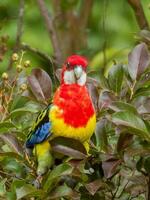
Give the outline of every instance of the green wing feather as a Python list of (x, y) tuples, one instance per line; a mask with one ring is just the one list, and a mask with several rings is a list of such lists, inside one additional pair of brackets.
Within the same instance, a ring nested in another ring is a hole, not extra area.
[(35, 144), (38, 144), (42, 142), (51, 134), (50, 130), (51, 126), (51, 124), (49, 120), (49, 112), (51, 105), (50, 105), (45, 108), (45, 109), (40, 112), (32, 126), (27, 138), (26, 143), (26, 147), (29, 148), (33, 148)]

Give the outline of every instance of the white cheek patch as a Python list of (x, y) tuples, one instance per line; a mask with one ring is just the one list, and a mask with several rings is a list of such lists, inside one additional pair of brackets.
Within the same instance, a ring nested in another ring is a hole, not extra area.
[(74, 71), (72, 70), (68, 71), (65, 71), (64, 76), (64, 80), (65, 84), (72, 84), (76, 82), (75, 79)]
[(78, 78), (77, 83), (81, 86), (85, 85), (86, 81), (86, 74), (87, 73), (83, 72), (79, 79)]

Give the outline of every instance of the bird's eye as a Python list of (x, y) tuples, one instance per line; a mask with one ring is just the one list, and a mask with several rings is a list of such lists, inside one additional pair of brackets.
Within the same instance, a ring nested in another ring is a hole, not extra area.
[(68, 61), (66, 64), (66, 68), (69, 69), (70, 67), (70, 63)]

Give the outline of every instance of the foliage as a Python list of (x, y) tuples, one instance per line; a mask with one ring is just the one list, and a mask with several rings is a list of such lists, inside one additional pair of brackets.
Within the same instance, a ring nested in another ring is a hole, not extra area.
[[(77, 51), (74, 50), (73, 53), (82, 53), (86, 55), (91, 60), (90, 66), (93, 68), (98, 68), (104, 64), (104, 63), (110, 65), (112, 60), (115, 59), (125, 62), (125, 57), (133, 46), (137, 40), (137, 34), (135, 38), (135, 34), (139, 32), (138, 26), (132, 10), (128, 4), (128, 1), (118, 1), (117, 4), (112, 2), (108, 0), (94, 0), (92, 8), (87, 25), (85, 29), (85, 33), (84, 38), (87, 38), (87, 46)], [(53, 54), (53, 48), (50, 40), (44, 26), (43, 20), (40, 15), (37, 4), (34, 0), (25, 0), (25, 10), (23, 23), (23, 32), (21, 40), (21, 43), (25, 43), (34, 48), (40, 49), (41, 51), (51, 55)], [(4, 0), (0, 2), (0, 36), (6, 35), (5, 36), (9, 35), (8, 43), (9, 51), (10, 52), (6, 52), (5, 57), (1, 63), (0, 61), (0, 73), (7, 69), (9, 62), (10, 55), (15, 44), (18, 20), (19, 4), (20, 1), (16, 0), (8, 0)], [(64, 49), (67, 42), (67, 38), (69, 38), (67, 27), (67, 23), (68, 18), (74, 22), (75, 20), (71, 18), (69, 14), (67, 16), (64, 23), (61, 13), (59, 8), (55, 9), (53, 3), (58, 1), (51, 1), (45, 0), (47, 3), (47, 7), (51, 13), (56, 22), (61, 23), (58, 29), (64, 30), (65, 28), (64, 34), (61, 38), (60, 42), (63, 43), (64, 41)], [(63, 13), (70, 12), (70, 8), (77, 17), (82, 2), (83, 2), (83, 6), (86, 0), (61, 0), (61, 4), (63, 11)], [(28, 49), (26, 49), (28, 57), (32, 62), (32, 66), (42, 66), (50, 74), (50, 67), (48, 63), (40, 56), (33, 52)], [(141, 2), (143, 6), (146, 17), (150, 20), (149, 4), (149, 0), (145, 0)], [(77, 24), (77, 26), (73, 26), (75, 30), (79, 30), (80, 25)], [(75, 39), (77, 45), (83, 41)], [(88, 12), (84, 6), (83, 11), (87, 14)], [(73, 52), (69, 52), (66, 56), (70, 55)], [(77, 46), (71, 44), (69, 46)], [(56, 9), (58, 11), (55, 13)], [(76, 34), (74, 37), (76, 38)]]
[[(3, 73), (1, 81), (1, 89), (0, 140), (1, 145), (0, 152), (0, 196), (4, 199), (28, 199), (32, 197), (39, 199), (109, 199), (145, 199), (150, 193), (148, 185), (150, 184), (150, 118), (149, 114), (150, 80), (150, 58), (148, 50), (144, 42), (134, 48), (129, 54), (128, 59), (128, 64), (115, 63), (108, 72), (108, 76), (104, 75), (104, 70), (99, 71), (99, 79), (88, 77), (87, 86), (91, 95), (97, 114), (97, 125), (95, 133), (91, 139), (90, 151), (90, 155), (87, 157), (84, 147), (78, 142), (72, 139), (56, 138), (51, 142), (53, 151), (55, 158), (55, 164), (44, 176), (40, 188), (35, 187), (36, 171), (36, 162), (35, 158), (28, 158), (25, 152), (24, 146), (24, 142), (37, 112), (49, 103), (56, 85), (52, 83), (51, 79), (45, 71), (41, 69), (34, 69), (29, 76), (25, 74), (29, 66), (23, 63), (30, 63), (24, 60), (23, 53), (17, 57), (13, 54), (12, 58), (13, 62), (16, 67), (15, 76), (11, 76), (11, 74)], [(57, 83), (59, 75), (60, 71), (57, 71)]]
[[(150, 17), (149, 6), (149, 0), (142, 1), (138, 0), (117, 1), (117, 4), (107, 0), (63, 0), (59, 1), (37, 0), (13, 0), (3, 0), (0, 4), (0, 71), (1, 75), (0, 86), (0, 199), (14, 200), (25, 199), (42, 199), (46, 200), (53, 199), (77, 199), (85, 200), (89, 199), (100, 200), (130, 200), (134, 199), (141, 200), (150, 200), (150, 72), (150, 28), (147, 21)], [(96, 111), (97, 121), (95, 132), (91, 138), (89, 155), (87, 155), (85, 149), (81, 143), (75, 140), (59, 137), (50, 141), (55, 161), (53, 166), (44, 176), (40, 185), (37, 181), (36, 171), (37, 163), (35, 156), (28, 157), (24, 144), (31, 126), (39, 111), (50, 103), (54, 92), (59, 85), (61, 69), (58, 68), (66, 57), (75, 53), (82, 54), (89, 58), (89, 67), (87, 85)], [(138, 43), (130, 53), (129, 52), (134, 43)], [(41, 65), (43, 69), (36, 67)]]

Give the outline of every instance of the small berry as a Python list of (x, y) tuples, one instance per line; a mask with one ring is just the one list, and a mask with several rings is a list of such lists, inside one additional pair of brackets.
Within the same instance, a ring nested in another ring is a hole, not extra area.
[(4, 80), (8, 80), (8, 75), (5, 71), (2, 75), (2, 79)]
[(19, 57), (17, 53), (13, 53), (12, 58), (13, 61), (18, 61)]
[(26, 68), (30, 67), (31, 63), (30, 60), (26, 60), (24, 63), (24, 67)]
[(16, 66), (17, 72), (20, 73), (23, 69), (23, 68), (20, 64)]
[(27, 89), (27, 84), (23, 83), (20, 87), (21, 90), (24, 91)]

